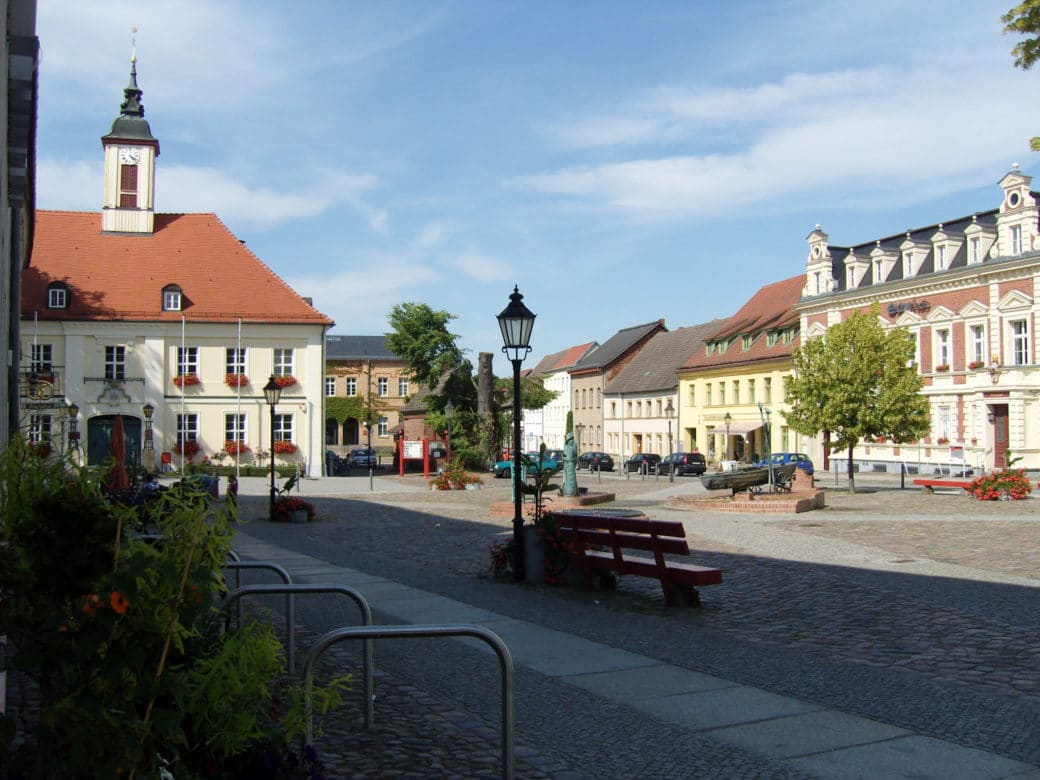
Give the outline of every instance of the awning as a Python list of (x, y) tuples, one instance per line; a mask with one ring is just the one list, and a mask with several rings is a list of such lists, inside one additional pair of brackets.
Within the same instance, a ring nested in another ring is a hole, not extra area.
[(725, 435), (728, 429), (729, 435), (744, 435), (763, 426), (761, 421), (754, 421), (732, 420), (728, 427), (721, 421), (716, 421), (712, 433), (717, 435), (721, 434)]

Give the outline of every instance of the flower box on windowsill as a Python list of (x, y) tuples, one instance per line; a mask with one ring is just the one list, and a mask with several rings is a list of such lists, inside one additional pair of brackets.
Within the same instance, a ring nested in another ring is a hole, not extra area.
[(229, 456), (243, 455), (248, 453), (250, 449), (245, 443), (230, 440), (225, 442), (224, 450)]
[(939, 438), (935, 441), (937, 445), (948, 445), (949, 443), (949, 439), (947, 438)]
[(275, 382), (279, 387), (284, 388), (298, 384), (296, 378), (290, 375), (279, 375), (275, 377)]
[(183, 443), (184, 444), (179, 443), (175, 445), (174, 450), (177, 453), (183, 453), (186, 459), (190, 460), (199, 452), (200, 448), (199, 444), (195, 441), (190, 440)]
[(966, 366), (970, 370), (975, 370), (980, 369), (985, 367), (984, 361), (972, 361)]
[(950, 366), (951, 365), (947, 364), (936, 365), (935, 370), (937, 372), (947, 372), (950, 370)]
[(200, 380), (197, 374), (193, 373), (187, 373), (189, 374), (178, 375), (173, 378), (173, 383), (179, 387), (185, 387), (200, 384)]
[(274, 442), (274, 446), (273, 449), (276, 454), (292, 454), (297, 451), (297, 447), (293, 442), (285, 440), (279, 440)]
[(226, 375), (225, 382), (229, 387), (235, 388), (244, 387), (249, 384), (249, 378), (244, 374), (238, 374), (230, 373)]

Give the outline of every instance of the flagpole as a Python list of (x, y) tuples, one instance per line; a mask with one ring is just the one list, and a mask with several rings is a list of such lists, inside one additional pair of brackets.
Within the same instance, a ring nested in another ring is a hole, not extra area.
[[(236, 422), (235, 426), (236, 436), (244, 436), (244, 432), (240, 429), (241, 421), (241, 381), (237, 381), (236, 386)], [(241, 362), (241, 348), (242, 320), (239, 316), (237, 323), (237, 342), (235, 359), (235, 365), (236, 369), (240, 368), (244, 371), (245, 366)], [(240, 478), (240, 467), (241, 445), (245, 440), (235, 440), (240, 443), (236, 448), (235, 462), (236, 474), (236, 483)]]
[(180, 413), (181, 418), (180, 425), (181, 446), (180, 459), (180, 470), (182, 480), (186, 477), (184, 457), (185, 451), (187, 444), (186, 434), (185, 399), (185, 393), (184, 370), (186, 366), (185, 335), (186, 323), (185, 314), (182, 314), (181, 345), (181, 359), (178, 371), (182, 378), (180, 385), (181, 396)]

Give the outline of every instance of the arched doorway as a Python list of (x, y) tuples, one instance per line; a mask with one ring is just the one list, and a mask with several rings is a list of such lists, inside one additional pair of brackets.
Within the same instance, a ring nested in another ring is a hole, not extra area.
[[(87, 465), (100, 465), (104, 459), (110, 457), (111, 437), (115, 415), (104, 415), (91, 418), (87, 421)], [(141, 464), (142, 438), (142, 422), (140, 418), (123, 415), (123, 420), (125, 451), (125, 465), (131, 469), (139, 469)]]
[(334, 446), (339, 444), (339, 422), (334, 418), (327, 418), (325, 426), (325, 444), (328, 446)]
[(357, 418), (348, 418), (343, 425), (343, 444), (348, 446), (360, 444), (359, 435), (361, 427)]

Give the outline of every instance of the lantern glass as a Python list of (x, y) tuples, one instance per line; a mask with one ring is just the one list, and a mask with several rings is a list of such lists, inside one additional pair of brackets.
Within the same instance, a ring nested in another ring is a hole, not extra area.
[(522, 360), (529, 350), (530, 340), (536, 315), (529, 310), (522, 302), (523, 297), (516, 285), (513, 292), (510, 296), (510, 304), (497, 316), (504, 343), (503, 349), (512, 360)]
[(278, 404), (282, 390), (281, 386), (276, 381), (274, 375), (271, 375), (267, 384), (264, 386), (263, 390), (267, 403), (272, 407)]

